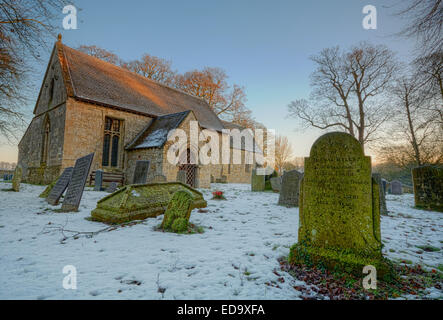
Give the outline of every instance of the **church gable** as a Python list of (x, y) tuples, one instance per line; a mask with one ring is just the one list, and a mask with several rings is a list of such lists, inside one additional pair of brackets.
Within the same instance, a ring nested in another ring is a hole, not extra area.
[(57, 46), (55, 46), (48, 64), (47, 68), (41, 87), (34, 111), (34, 113), (36, 116), (41, 114), (53, 108), (58, 106), (66, 101), (67, 95), (64, 78), (62, 73), (62, 69), (58, 53)]

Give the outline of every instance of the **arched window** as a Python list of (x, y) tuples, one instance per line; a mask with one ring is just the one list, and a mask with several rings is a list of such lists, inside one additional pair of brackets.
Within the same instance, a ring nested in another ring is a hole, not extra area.
[(49, 149), (50, 129), (50, 123), (49, 118), (50, 117), (46, 116), (43, 126), (43, 138), (42, 147), (41, 162), (42, 164), (46, 164), (48, 159)]
[(119, 149), (119, 145), (121, 133), (121, 121), (117, 119), (114, 119), (106, 117), (105, 119), (104, 138), (103, 146), (102, 167), (118, 167)]
[(55, 82), (54, 78), (52, 78), (50, 83), (49, 92), (49, 101), (50, 103), (53, 99), (54, 93), (54, 88)]

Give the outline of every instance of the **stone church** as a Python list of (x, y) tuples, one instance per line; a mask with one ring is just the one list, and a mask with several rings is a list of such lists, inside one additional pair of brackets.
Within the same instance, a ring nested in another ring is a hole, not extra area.
[[(173, 165), (166, 159), (168, 148), (173, 142), (167, 141), (167, 133), (172, 129), (179, 128), (189, 132), (189, 121), (196, 120), (201, 129), (212, 129), (222, 136), (222, 129), (231, 129), (236, 127), (231, 123), (221, 121), (204, 100), (159, 83), (66, 46), (59, 39), (54, 46), (47, 68), (34, 110), (34, 116), (19, 144), (18, 165), (23, 169), (23, 181), (38, 184), (48, 184), (58, 177), (64, 168), (73, 166), (77, 158), (94, 152), (95, 156), (91, 167), (91, 172), (101, 168), (104, 172), (119, 173), (124, 177), (125, 183), (131, 183), (136, 160), (150, 160), (148, 182), (158, 175), (164, 176), (167, 181), (177, 181), (178, 170), (185, 170), (187, 183), (195, 187), (208, 188), (213, 181), (222, 181), (230, 183), (249, 183), (253, 164), (246, 164), (245, 157), (254, 157), (254, 151), (241, 144), (242, 164), (203, 164)], [(188, 159), (195, 152), (188, 147), (185, 155)]]

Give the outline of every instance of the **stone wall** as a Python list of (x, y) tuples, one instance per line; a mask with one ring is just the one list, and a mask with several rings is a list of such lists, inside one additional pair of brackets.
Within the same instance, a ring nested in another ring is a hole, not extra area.
[[(41, 88), (34, 112), (35, 115), (28, 127), (19, 144), (18, 161), (18, 165), (22, 167), (23, 171), (23, 182), (39, 184), (47, 184), (53, 181), (59, 174), (62, 167), (64, 131), (65, 130), (66, 94), (59, 61), (54, 54), (50, 60)], [(49, 122), (49, 141), (47, 158), (43, 160), (43, 147), (46, 122)]]
[[(74, 165), (76, 159), (89, 153), (95, 152), (94, 160), (91, 166), (91, 170), (103, 169), (105, 171), (124, 171), (126, 162), (124, 148), (147, 124), (152, 118), (141, 115), (126, 112), (83, 102), (69, 98), (67, 102), (65, 138), (64, 145), (63, 168), (69, 167)], [(118, 167), (116, 168), (102, 168), (102, 159), (104, 132), (105, 117), (109, 117), (122, 120)]]
[[(150, 148), (148, 149), (141, 149), (131, 150), (127, 152), (127, 157), (125, 175), (125, 180), (128, 184), (131, 182), (134, 174), (135, 166), (137, 160), (150, 160), (150, 167), (148, 172), (147, 181), (149, 182), (153, 180), (154, 176), (163, 174), (162, 168), (163, 158), (163, 149), (157, 148)], [(176, 181), (175, 180), (167, 180), (170, 181)]]

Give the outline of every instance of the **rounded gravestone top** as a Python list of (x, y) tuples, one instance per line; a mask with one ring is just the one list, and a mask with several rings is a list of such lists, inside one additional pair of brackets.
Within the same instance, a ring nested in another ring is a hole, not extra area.
[(330, 132), (332, 133), (327, 133), (318, 138), (314, 143), (311, 148), (310, 157), (324, 157), (324, 155), (337, 154), (345, 155), (364, 156), (363, 149), (358, 140), (349, 134), (342, 132)]

